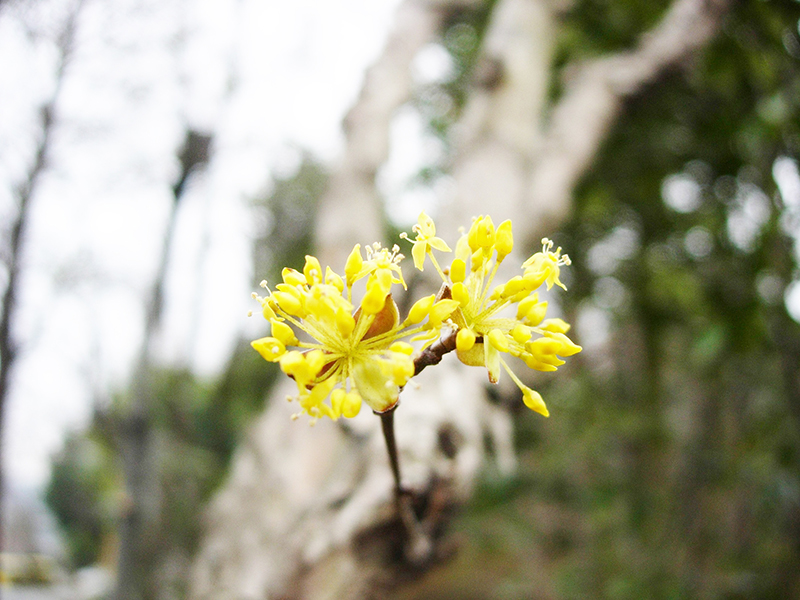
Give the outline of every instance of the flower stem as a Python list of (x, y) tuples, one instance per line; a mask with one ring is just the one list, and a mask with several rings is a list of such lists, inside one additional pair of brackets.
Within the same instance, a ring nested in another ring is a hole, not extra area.
[(381, 419), (382, 429), (388, 452), (395, 486), (394, 491), (396, 510), (407, 535), (404, 551), (407, 560), (413, 564), (420, 565), (429, 561), (433, 554), (434, 545), (430, 536), (415, 515), (412, 504), (412, 495), (402, 488), (397, 448), (394, 432), (394, 414), (397, 404), (384, 412), (376, 413)]
[(394, 412), (398, 404), (396, 404), (385, 412), (377, 413), (381, 420), (382, 429), (388, 452), (395, 485), (395, 496), (398, 497), (403, 493), (401, 482), (397, 449), (394, 432)]

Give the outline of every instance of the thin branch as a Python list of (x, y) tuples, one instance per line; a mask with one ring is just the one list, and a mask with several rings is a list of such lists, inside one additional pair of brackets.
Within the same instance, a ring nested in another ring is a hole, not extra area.
[[(55, 85), (51, 98), (40, 108), (41, 136), (37, 145), (34, 159), (25, 178), (13, 191), (18, 201), (16, 221), (12, 224), (6, 263), (8, 279), (2, 298), (2, 312), (0, 316), (0, 495), (2, 494), (4, 483), (2, 475), (2, 433), (4, 429), (4, 413), (10, 387), (10, 376), (18, 351), (17, 345), (12, 335), (11, 324), (15, 316), (19, 288), (23, 242), (28, 226), (31, 210), (31, 202), (43, 173), (47, 169), (48, 158), (54, 126), (54, 114), (68, 63), (73, 50), (77, 20), (83, 1), (79, 0), (68, 17), (57, 43), (59, 51), (58, 64), (55, 74)], [(0, 547), (2, 547), (2, 532), (0, 532)]]
[(451, 330), (449, 334), (440, 338), (430, 346), (420, 353), (414, 360), (414, 368), (415, 366), (414, 376), (419, 375), (426, 367), (436, 365), (440, 363), (444, 355), (456, 349), (456, 330)]
[(398, 405), (396, 404), (386, 412), (374, 413), (380, 417), (383, 434), (386, 444), (395, 486), (394, 491), (396, 510), (407, 536), (404, 548), (406, 558), (411, 564), (420, 565), (428, 561), (433, 555), (434, 545), (430, 535), (418, 520), (413, 509), (413, 497), (411, 492), (403, 488), (401, 481), (398, 452), (394, 432), (394, 413)]

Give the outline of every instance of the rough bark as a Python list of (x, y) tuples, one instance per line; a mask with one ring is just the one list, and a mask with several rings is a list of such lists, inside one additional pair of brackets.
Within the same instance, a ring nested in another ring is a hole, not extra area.
[[(448, 355), (440, 363), (422, 373), (404, 390), (395, 421), (403, 486), (414, 493), (415, 507), (433, 548), (425, 565), (411, 565), (403, 558), (404, 535), (392, 503), (392, 476), (378, 420), (366, 411), (348, 423), (322, 421), (312, 428), (288, 420), (294, 408), (279, 399), (294, 390), (291, 381), (281, 384), (234, 458), (231, 477), (208, 511), (207, 531), (194, 566), (191, 597), (204, 599), (295, 598), (378, 598), (452, 551), (442, 533), (453, 507), (468, 498), (485, 459), (484, 434), (492, 435), (502, 469), (514, 469), (509, 416), (485, 399), (483, 370), (464, 368)], [(495, 74), (476, 81), (457, 133), (454, 166), (457, 193), (439, 219), (442, 234), (450, 236), (466, 216), (490, 212), (498, 220), (512, 217), (520, 237), (530, 237), (565, 216), (572, 187), (590, 163), (622, 102), (667, 67), (701, 48), (715, 31), (725, 1), (678, 0), (664, 19), (635, 50), (580, 66), (545, 128), (541, 123), (545, 106), (555, 21), (548, 4), (537, 0), (500, 0), (494, 11), (485, 42), (482, 71)], [(360, 100), (347, 117), (348, 148), (321, 209), (318, 233), (323, 264), (341, 265), (354, 242), (369, 243), (380, 231), (374, 175), (388, 154), (388, 127), (393, 111), (412, 95), (408, 66), (415, 53), (436, 34), (439, 13), (433, 4), (405, 1), (383, 58), (369, 71)]]

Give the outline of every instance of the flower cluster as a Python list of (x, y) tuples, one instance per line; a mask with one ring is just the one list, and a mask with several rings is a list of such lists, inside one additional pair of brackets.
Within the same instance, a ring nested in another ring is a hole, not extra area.
[[(456, 246), (454, 259), (447, 270), (441, 270), (431, 248), (442, 249), (436, 242), (434, 223), (423, 212), (414, 230), (417, 234), (412, 250), (417, 268), (422, 270), (424, 259), (428, 255), (443, 280), (445, 294), (457, 302), (459, 307), (450, 315), (449, 324), (456, 332), (456, 352), (460, 361), (468, 365), (486, 367), (491, 383), (499, 382), (501, 369), (505, 370), (522, 392), (524, 403), (533, 410), (547, 416), (548, 412), (541, 395), (521, 382), (501, 355), (509, 355), (520, 359), (530, 368), (541, 371), (554, 371), (565, 362), (559, 357), (570, 357), (582, 349), (565, 335), (571, 326), (559, 318), (545, 319), (548, 302), (540, 300), (537, 290), (544, 283), (549, 291), (554, 284), (566, 290), (559, 277), (561, 266), (570, 264), (568, 256), (561, 254), (561, 248), (553, 249), (553, 242), (544, 238), (542, 251), (534, 254), (522, 264), (523, 274), (492, 287), (499, 266), (513, 250), (512, 223), (508, 220), (495, 227), (491, 218), (482, 216), (475, 219), (468, 232), (462, 234)], [(498, 314), (509, 306), (517, 307), (514, 318)]]
[[(283, 281), (270, 290), (266, 282), (261, 282), (268, 294), (264, 297), (254, 294), (262, 307), (264, 317), (271, 323), (272, 335), (254, 341), (250, 344), (268, 361), (279, 363), (281, 369), (296, 381), (298, 392), (296, 397), (303, 412), (315, 419), (325, 416), (335, 419), (356, 416), (364, 401), (376, 412), (388, 411), (397, 403), (400, 390), (414, 374), (413, 347), (399, 339), (423, 332), (426, 326), (416, 325), (430, 315), (441, 321), (456, 307), (452, 301), (441, 301), (428, 306), (426, 302), (412, 308), (408, 318), (400, 323), (398, 310), (391, 294), (392, 285), (404, 283), (398, 262), (403, 258), (396, 246), (389, 250), (376, 245), (366, 248), (366, 261), (362, 255), (360, 245), (356, 245), (347, 260), (343, 278), (327, 267), (324, 275), (318, 259), (308, 255), (302, 272), (286, 267), (282, 272)], [(353, 283), (366, 278), (366, 289), (357, 309), (352, 302)], [(299, 329), (311, 340), (303, 342), (296, 336)]]
[[(444, 241), (437, 237), (434, 222), (423, 212), (414, 228), (412, 255), (416, 269), (423, 270), (426, 258), (430, 259), (445, 284), (439, 294), (418, 299), (402, 322), (392, 295), (392, 286), (405, 284), (399, 263), (403, 257), (396, 245), (390, 250), (376, 244), (365, 248), (366, 258), (357, 244), (346, 261), (343, 278), (328, 267), (323, 271), (318, 259), (308, 255), (302, 272), (286, 267), (274, 291), (263, 281), (266, 297), (254, 294), (272, 328), (271, 336), (252, 341), (252, 346), (267, 360), (275, 363), (297, 383), (297, 399), (302, 411), (314, 419), (326, 416), (334, 419), (356, 416), (363, 402), (378, 414), (395, 408), (402, 387), (427, 364), (437, 363), (443, 353), (454, 349), (463, 364), (487, 367), (490, 381), (496, 384), (503, 368), (522, 390), (525, 404), (545, 416), (549, 415), (540, 395), (523, 384), (509, 367), (503, 355), (515, 356), (535, 370), (552, 371), (581, 349), (566, 336), (569, 325), (560, 319), (545, 319), (548, 302), (540, 300), (536, 291), (541, 285), (564, 287), (559, 278), (559, 269), (570, 260), (546, 238), (542, 249), (523, 263), (523, 274), (492, 287), (499, 266), (512, 251), (513, 239), (510, 220), (495, 227), (490, 217), (478, 217), (457, 243), (452, 263), (443, 271), (432, 251), (452, 252)], [(366, 281), (358, 307), (353, 302), (353, 285), (360, 280)], [(515, 318), (498, 314), (511, 304), (517, 308)], [(435, 350), (440, 353), (433, 362), (425, 363), (420, 357)], [(424, 342), (418, 351), (405, 339)], [(451, 344), (433, 344), (438, 340), (449, 340)]]

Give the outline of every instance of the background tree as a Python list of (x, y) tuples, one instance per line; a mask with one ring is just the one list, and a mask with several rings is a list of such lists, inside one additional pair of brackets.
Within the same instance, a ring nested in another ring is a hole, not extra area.
[[(56, 123), (55, 108), (73, 48), (76, 24), (82, 3), (78, 1), (69, 6), (64, 21), (53, 25), (59, 30), (56, 36), (58, 57), (54, 77), (55, 82), (51, 95), (39, 109), (41, 129), (32, 159), (23, 179), (16, 184), (13, 194), (15, 205), (11, 223), (2, 227), (8, 230), (2, 249), (2, 260), (7, 276), (2, 298), (2, 308), (0, 314), (0, 496), (4, 490), (3, 467), (3, 429), (5, 409), (11, 383), (12, 370), (20, 349), (20, 340), (16, 338), (12, 325), (18, 301), (20, 280), (24, 262), (24, 242), (31, 211), (31, 205), (43, 173), (48, 165), (48, 156)], [(0, 516), (0, 548), (4, 546), (2, 521)], [(37, 37), (35, 29), (29, 32), (32, 37)]]

